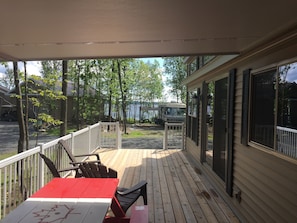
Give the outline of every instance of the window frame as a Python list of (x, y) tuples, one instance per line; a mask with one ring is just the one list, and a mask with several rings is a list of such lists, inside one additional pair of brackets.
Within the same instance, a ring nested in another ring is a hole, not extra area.
[[(280, 72), (280, 67), (290, 64), (297, 63), (297, 57), (293, 57), (293, 58), (276, 63), (261, 67), (262, 68), (252, 70), (250, 69), (243, 71), (243, 85), (242, 104), (243, 102), (242, 109), (242, 125), (241, 144), (248, 146), (252, 146), (267, 152), (271, 151), (278, 155), (281, 155), (281, 157), (291, 158), (295, 160), (297, 159), (297, 157), (292, 157), (280, 151), (277, 144), (278, 134), (277, 136), (278, 116), (278, 112), (279, 106), (277, 100), (278, 100), (279, 80)], [(265, 73), (270, 70), (276, 70), (276, 77), (274, 85), (274, 93), (275, 97), (274, 104), (274, 117), (273, 128), (274, 132), (273, 137), (273, 146), (272, 148), (261, 143), (255, 141), (251, 139), (252, 123), (252, 106), (253, 100), (252, 96), (253, 92), (253, 77), (257, 75)], [(244, 104), (247, 99), (247, 115), (244, 109)], [(245, 83), (246, 80), (249, 83)], [(246, 120), (244, 119), (246, 115)]]
[(198, 103), (199, 97), (198, 93), (199, 95), (198, 89), (200, 88), (195, 88), (195, 89), (188, 91), (188, 96), (189, 94), (188, 101), (188, 115), (192, 117), (195, 117), (196, 118), (198, 114), (197, 115)]
[[(196, 143), (197, 146), (199, 143), (199, 126), (200, 120), (199, 116), (200, 110), (200, 98), (201, 92), (200, 87), (197, 87), (190, 90), (188, 90), (187, 112), (187, 123), (188, 121), (187, 128), (187, 137), (188, 137)], [(196, 111), (192, 113), (191, 111)]]

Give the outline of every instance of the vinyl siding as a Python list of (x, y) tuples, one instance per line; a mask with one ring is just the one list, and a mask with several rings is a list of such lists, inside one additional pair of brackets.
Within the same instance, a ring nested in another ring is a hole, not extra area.
[[(257, 69), (292, 58), (297, 57), (297, 29), (293, 38), (288, 38), (280, 44), (271, 43), (270, 47), (268, 43), (257, 49), (248, 55), (242, 55), (222, 67), (211, 72), (204, 77), (205, 80), (211, 77), (220, 75), (234, 68), (237, 68), (235, 97), (234, 130), (233, 134), (234, 138), (234, 149), (233, 184), (234, 194), (241, 190), (241, 203), (234, 197), (225, 196), (232, 207), (240, 213), (243, 222), (297, 222), (297, 160), (285, 156), (276, 152), (250, 144), (248, 147), (241, 144), (241, 125), (242, 103), (242, 74), (245, 69)], [(199, 156), (200, 148), (194, 145), (187, 139), (187, 149), (199, 163), (201, 161)], [(221, 188), (220, 192), (224, 193), (224, 184), (218, 183), (215, 179), (213, 182), (216, 186)], [(214, 175), (209, 177), (217, 179), (214, 172), (208, 170), (207, 174)], [(204, 80), (200, 76), (198, 84)], [(194, 83), (198, 83), (195, 79)]]

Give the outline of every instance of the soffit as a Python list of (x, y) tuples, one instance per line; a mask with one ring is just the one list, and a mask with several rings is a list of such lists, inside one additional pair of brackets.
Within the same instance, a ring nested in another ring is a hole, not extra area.
[(219, 0), (204, 1), (200, 0), (190, 0), (186, 1), (176, 0), (93, 0), (53, 0), (49, 1), (41, 0), (0, 0), (0, 25), (1, 29), (0, 42), (0, 60), (33, 60), (56, 59), (93, 58), (124, 57), (140, 57), (215, 54), (224, 54), (239, 53), (264, 40), (293, 27), (297, 24), (296, 7), (297, 9), (297, 0), (270, 1), (266, 0), (259, 1), (253, 0), (240, 1), (236, 0), (223, 1)]

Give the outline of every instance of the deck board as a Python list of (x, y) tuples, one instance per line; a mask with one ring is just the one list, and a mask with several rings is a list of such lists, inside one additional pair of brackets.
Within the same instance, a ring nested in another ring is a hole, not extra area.
[[(187, 222), (191, 223), (198, 222), (229, 222), (236, 223), (240, 221), (238, 219), (224, 201), (218, 195), (205, 177), (192, 167), (185, 156), (183, 151), (176, 149), (165, 150), (155, 149), (100, 149), (98, 151), (103, 164), (118, 171), (118, 177), (120, 180), (120, 186), (125, 187), (130, 187), (141, 180), (146, 180), (148, 184), (147, 188), (149, 212), (149, 222), (154, 223), (159, 223), (170, 222), (175, 223)], [(138, 199), (137, 204), (143, 204), (142, 199)]]

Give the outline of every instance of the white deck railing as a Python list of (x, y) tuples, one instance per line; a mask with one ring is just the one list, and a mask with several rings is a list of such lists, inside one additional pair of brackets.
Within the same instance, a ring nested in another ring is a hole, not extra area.
[(184, 149), (185, 147), (185, 129), (184, 124), (183, 122), (179, 123), (170, 123), (166, 122), (165, 125), (164, 132), (163, 145), (163, 149), (175, 148)]
[[(52, 175), (39, 156), (39, 151), (53, 160), (58, 169), (62, 169), (70, 167), (69, 160), (64, 150), (57, 144), (60, 139), (65, 139), (72, 149), (73, 154), (82, 154), (91, 153), (98, 149), (103, 147), (114, 148), (121, 148), (121, 134), (119, 126), (119, 123), (103, 123), (101, 122), (94, 125), (41, 145), (21, 153), (0, 161), (0, 220), (2, 218), (35, 192), (46, 183), (52, 179)], [(66, 176), (69, 172), (62, 175)]]
[(296, 158), (297, 158), (297, 130), (294, 129), (277, 126), (277, 149), (279, 152), (291, 157)]

